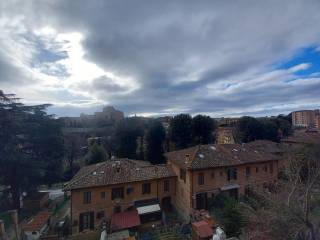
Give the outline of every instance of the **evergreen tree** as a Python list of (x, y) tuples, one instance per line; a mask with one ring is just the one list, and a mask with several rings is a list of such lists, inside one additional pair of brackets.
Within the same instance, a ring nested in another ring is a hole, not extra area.
[(108, 156), (106, 151), (102, 145), (95, 144), (91, 145), (88, 152), (85, 157), (87, 165), (88, 164), (93, 164), (105, 161), (107, 160)]
[(117, 144), (117, 153), (118, 157), (122, 157), (136, 159), (137, 157), (137, 140), (139, 136), (143, 136), (144, 134), (144, 124), (140, 119), (136, 117), (131, 117), (133, 118), (127, 118), (122, 121), (117, 125), (115, 133), (115, 140)]
[(263, 125), (255, 118), (246, 116), (241, 118), (240, 117), (238, 128), (239, 126), (240, 140), (243, 142), (248, 142), (253, 141), (258, 139), (262, 139), (263, 133)]
[(164, 158), (163, 154), (164, 150), (163, 151), (163, 146), (165, 139), (166, 133), (165, 135), (165, 130), (161, 123), (157, 121), (156, 121), (151, 124), (151, 126), (147, 132), (146, 137), (145, 158), (145, 159), (153, 164), (157, 164), (164, 163)]
[(225, 228), (227, 237), (238, 237), (241, 233), (241, 228), (245, 226), (245, 222), (244, 218), (241, 213), (237, 203), (236, 201), (232, 199), (228, 199), (222, 211), (223, 217), (223, 224)]
[(179, 114), (174, 117), (171, 121), (170, 127), (171, 129), (171, 139), (175, 144), (176, 149), (182, 149), (187, 147), (191, 145), (192, 139), (192, 119), (190, 115), (188, 114)]
[(215, 128), (215, 124), (213, 120), (213, 119), (208, 116), (200, 115), (198, 115), (192, 118), (192, 134), (193, 142), (196, 144), (206, 144), (210, 143), (214, 141), (212, 132), (213, 132)]
[(20, 194), (24, 191), (28, 191), (36, 189), (39, 184), (50, 184), (60, 180), (62, 165), (62, 158), (64, 154), (64, 148), (61, 130), (61, 126), (58, 121), (51, 116), (46, 114), (45, 110), (48, 105), (28, 106), (24, 105), (12, 94), (5, 94), (0, 90), (0, 159), (0, 177), (1, 175), (0, 184), (9, 185), (13, 202), (13, 208), (20, 208)]
[(262, 134), (261, 138), (264, 139), (277, 142), (278, 140), (279, 142), (279, 128), (276, 121), (273, 119), (266, 118), (261, 120), (260, 121), (262, 125)]

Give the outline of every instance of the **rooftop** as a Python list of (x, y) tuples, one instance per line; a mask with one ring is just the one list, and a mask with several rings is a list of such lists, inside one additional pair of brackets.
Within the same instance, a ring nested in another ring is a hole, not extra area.
[(22, 229), (25, 231), (40, 231), (43, 227), (43, 226), (47, 224), (47, 222), (51, 216), (52, 214), (53, 213), (46, 211), (42, 211), (44, 212), (40, 212), (29, 221), (29, 222), (22, 226)]
[(140, 220), (139, 215), (137, 210), (130, 210), (132, 211), (127, 211), (113, 214), (111, 220), (111, 225), (112, 231), (116, 231), (124, 229), (127, 229), (141, 225), (140, 224)]
[(166, 157), (181, 167), (188, 169), (200, 169), (216, 167), (231, 166), (245, 164), (245, 163), (262, 162), (277, 160), (279, 159), (279, 155), (278, 155), (281, 151), (279, 144), (269, 141), (256, 141), (251, 143), (241, 144), (220, 144), (200, 145), (185, 149), (177, 151), (166, 153)]
[(169, 166), (165, 165), (152, 165), (148, 162), (136, 160), (126, 159), (117, 159), (115, 160), (110, 160), (96, 164), (91, 165), (83, 167), (79, 171), (67, 185), (66, 184), (65, 190), (77, 189), (90, 187), (111, 185), (125, 183), (156, 179), (171, 177), (176, 176)]
[(302, 129), (304, 130), (296, 130), (292, 136), (289, 136), (289, 137), (282, 140), (283, 143), (292, 143), (311, 144), (320, 144), (320, 135), (319, 131), (314, 131), (308, 130)]
[(207, 238), (212, 237), (213, 233), (213, 230), (206, 221), (198, 221), (200, 222), (196, 222), (192, 223), (192, 225), (196, 231), (198, 236), (201, 238)]

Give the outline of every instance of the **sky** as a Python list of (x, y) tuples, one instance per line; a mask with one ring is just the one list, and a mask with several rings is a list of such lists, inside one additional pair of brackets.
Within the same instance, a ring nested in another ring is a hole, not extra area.
[(227, 117), (247, 115), (258, 116), (284, 114), (300, 109), (315, 109), (320, 107), (320, 0), (270, 0), (266, 1), (248, 0), (204, 0), (200, 1), (186, 0), (89, 0), (68, 1), (64, 0), (0, 0), (0, 89), (7, 93), (15, 93), (26, 104), (52, 103), (47, 112), (61, 116), (78, 116), (81, 112), (90, 114), (101, 109), (106, 105), (112, 105), (129, 115), (153, 116), (179, 114), (177, 113), (206, 114), (215, 117)]

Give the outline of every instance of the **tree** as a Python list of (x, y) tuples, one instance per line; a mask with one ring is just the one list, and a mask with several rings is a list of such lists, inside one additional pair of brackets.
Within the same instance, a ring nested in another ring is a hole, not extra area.
[(291, 115), (289, 116), (291, 117), (280, 115), (276, 118), (276, 120), (277, 124), (280, 131), (281, 131), (281, 136), (279, 137), (286, 137), (292, 134), (292, 130)]
[(258, 120), (252, 117), (245, 116), (245, 117), (240, 118), (238, 128), (239, 126), (240, 138), (242, 142), (248, 142), (263, 138), (262, 137), (263, 127), (263, 126)]
[(241, 233), (241, 229), (246, 225), (246, 221), (245, 218), (241, 212), (240, 209), (239, 203), (233, 198), (223, 193), (221, 193), (212, 198), (209, 201), (209, 207), (216, 220), (222, 224), (226, 233), (228, 237), (238, 237)]
[(140, 135), (141, 138), (144, 134), (144, 124), (140, 119), (136, 117), (131, 117), (133, 118), (127, 118), (123, 120), (117, 125), (115, 133), (115, 140), (117, 144), (117, 153), (118, 157), (123, 157), (135, 159), (137, 156), (137, 139)]
[(60, 180), (61, 167), (61, 163), (64, 152), (63, 140), (61, 132), (61, 127), (58, 121), (51, 116), (46, 114), (45, 110), (49, 105), (25, 106), (12, 94), (5, 94), (0, 91), (0, 161), (0, 166), (1, 184), (10, 186), (10, 189), (14, 208), (20, 208), (20, 195), (22, 191), (27, 191), (34, 190), (39, 184), (50, 184)]
[(157, 164), (164, 163), (164, 158), (163, 154), (164, 152), (163, 145), (166, 137), (165, 130), (162, 124), (158, 121), (154, 121), (151, 125), (146, 134), (146, 140), (145, 155), (145, 159), (153, 164)]
[(278, 140), (279, 142), (279, 131), (278, 133), (279, 128), (276, 121), (272, 119), (266, 118), (265, 119), (261, 119), (260, 122), (262, 125), (262, 129), (261, 138), (264, 139), (277, 142)]
[(233, 199), (229, 199), (225, 204), (225, 205), (222, 212), (223, 216), (223, 220), (222, 222), (224, 227), (226, 231), (226, 235), (229, 237), (238, 237), (241, 233), (241, 228), (245, 226), (245, 220), (239, 208), (238, 203), (234, 200)]
[(66, 153), (67, 168), (66, 173), (66, 178), (67, 180), (71, 179), (76, 171), (75, 162), (81, 155), (81, 145), (82, 147), (80, 136), (79, 136), (76, 134), (66, 134), (64, 138), (65, 139)]
[(297, 151), (288, 155), (288, 166), (283, 179), (279, 180), (277, 184), (266, 189), (256, 188), (252, 189), (260, 205), (256, 210), (249, 208), (245, 211), (251, 224), (252, 228), (247, 231), (252, 236), (253, 232), (256, 237), (250, 239), (261, 239), (262, 235), (266, 239), (272, 239), (276, 240), (284, 239), (307, 240), (319, 240), (320, 234), (320, 222), (318, 208), (320, 204), (319, 192), (320, 184), (320, 145), (309, 145)]
[(171, 133), (171, 139), (175, 144), (176, 149), (182, 149), (187, 147), (191, 144), (192, 140), (192, 119), (190, 115), (188, 114), (179, 114), (174, 117), (171, 121), (170, 127)]
[(292, 133), (292, 127), (290, 123), (285, 116), (280, 115), (275, 118), (261, 118), (257, 119), (252, 117), (242, 117), (239, 122), (238, 126), (238, 130), (240, 137), (241, 142), (248, 142), (260, 139), (264, 139), (279, 142), (282, 137), (286, 137)]
[(89, 164), (93, 164), (105, 161), (107, 160), (107, 156), (108, 156), (106, 151), (103, 146), (99, 145), (95, 143), (91, 146), (86, 156), (85, 155), (86, 163)]
[(207, 144), (212, 142), (213, 141), (213, 137), (212, 132), (213, 132), (215, 128), (215, 124), (213, 120), (213, 119), (208, 116), (200, 115), (196, 115), (198, 116), (193, 117), (192, 122), (192, 134), (193, 142), (196, 144)]

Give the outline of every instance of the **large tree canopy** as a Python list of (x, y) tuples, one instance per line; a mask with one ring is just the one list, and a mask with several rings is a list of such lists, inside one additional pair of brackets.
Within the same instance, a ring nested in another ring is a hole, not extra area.
[(90, 147), (88, 152), (86, 156), (85, 155), (86, 163), (89, 164), (93, 164), (101, 162), (106, 161), (108, 157), (108, 155), (105, 149), (102, 145), (99, 145), (96, 143), (91, 146)]
[(119, 123), (118, 124), (116, 128), (115, 134), (116, 148), (117, 156), (119, 157), (123, 157), (135, 159), (137, 158), (139, 154), (137, 154), (137, 145), (138, 147), (137, 141), (138, 137), (142, 137), (144, 134), (144, 124), (139, 117), (132, 117), (130, 118), (126, 118)]
[(171, 132), (171, 138), (175, 145), (176, 149), (182, 149), (187, 147), (191, 145), (192, 139), (192, 117), (188, 114), (179, 114), (174, 117), (171, 121), (171, 126), (170, 124)]
[(151, 125), (146, 134), (145, 158), (145, 159), (153, 164), (155, 164), (164, 163), (164, 159), (163, 152), (164, 152), (163, 145), (165, 140), (165, 136), (166, 136), (165, 130), (161, 123), (157, 121), (156, 121), (151, 124)]
[(238, 125), (239, 137), (242, 142), (248, 142), (260, 139), (264, 139), (278, 142), (283, 137), (290, 135), (292, 131), (292, 126), (287, 116), (280, 115), (277, 117), (267, 118), (255, 118), (246, 116), (241, 118)]
[(214, 140), (213, 138), (213, 134), (212, 134), (216, 126), (215, 123), (211, 117), (202, 115), (198, 115), (192, 118), (192, 134), (193, 142), (196, 144), (206, 144), (210, 143)]
[(64, 148), (60, 122), (51, 116), (46, 114), (45, 110), (48, 105), (28, 106), (24, 105), (12, 94), (5, 94), (0, 91), (0, 161), (0, 175), (2, 176), (0, 184), (9, 185), (11, 191), (14, 207), (19, 208), (20, 204), (19, 198), (22, 191), (35, 189), (40, 184), (50, 184), (61, 180), (62, 166), (61, 162), (64, 154)]

